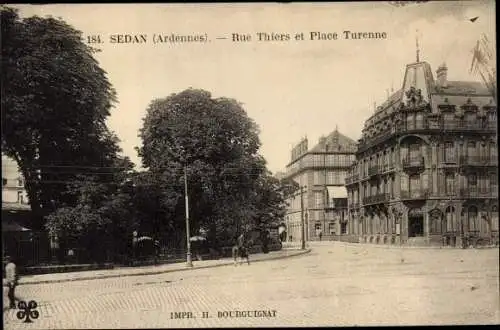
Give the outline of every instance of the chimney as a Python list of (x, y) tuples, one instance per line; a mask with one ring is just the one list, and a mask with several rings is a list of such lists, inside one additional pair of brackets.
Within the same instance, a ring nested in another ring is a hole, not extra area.
[(444, 63), (437, 69), (436, 73), (437, 77), (437, 86), (442, 88), (446, 88), (447, 86), (447, 70), (448, 70), (445, 63)]

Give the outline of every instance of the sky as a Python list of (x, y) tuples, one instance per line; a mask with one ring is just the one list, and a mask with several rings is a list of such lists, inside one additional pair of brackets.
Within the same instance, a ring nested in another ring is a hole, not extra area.
[[(60, 17), (86, 36), (101, 35), (102, 43), (98, 45), (102, 51), (95, 55), (116, 91), (118, 99), (107, 124), (119, 137), (123, 151), (140, 169), (141, 163), (134, 148), (142, 143), (137, 133), (142, 126), (147, 107), (151, 101), (192, 87), (207, 90), (215, 97), (227, 97), (237, 99), (260, 128), (261, 150), (271, 172), (283, 171), (289, 162), (292, 147), (307, 135), (311, 149), (321, 136), (329, 134), (337, 127), (340, 132), (355, 140), (359, 139), (364, 122), (374, 111), (374, 103), (382, 104), (391, 88), (398, 90), (401, 86), (406, 65), (416, 61), (416, 36), (419, 44), (420, 60), (430, 63), (434, 74), (439, 65), (447, 63), (449, 80), (480, 80), (469, 73), (474, 43), (483, 33), (495, 42), (495, 1), (439, 1), (395, 6), (384, 2), (227, 4), (104, 4), (16, 5), (23, 17), (34, 15)], [(206, 35), (210, 41), (203, 43), (152, 43), (153, 34), (172, 35)], [(117, 34), (146, 34), (149, 41), (141, 44), (118, 44), (110, 42), (110, 36)], [(386, 32), (386, 39), (345, 40), (342, 31), (356, 32)], [(291, 41), (256, 41), (258, 32), (290, 34)], [(337, 33), (338, 40), (309, 40), (309, 32)], [(251, 34), (252, 41), (232, 42), (232, 33)], [(302, 32), (305, 40), (295, 40), (294, 35)], [(469, 20), (478, 17), (474, 23)]]

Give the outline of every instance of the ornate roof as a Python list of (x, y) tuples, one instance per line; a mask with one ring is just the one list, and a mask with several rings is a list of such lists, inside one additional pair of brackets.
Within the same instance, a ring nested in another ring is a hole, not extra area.
[[(328, 136), (320, 138), (320, 141), (308, 152), (352, 152), (356, 152), (356, 142), (352, 139), (346, 136), (341, 133), (337, 129), (329, 134)], [(326, 147), (327, 147), (328, 145), (328, 151)]]

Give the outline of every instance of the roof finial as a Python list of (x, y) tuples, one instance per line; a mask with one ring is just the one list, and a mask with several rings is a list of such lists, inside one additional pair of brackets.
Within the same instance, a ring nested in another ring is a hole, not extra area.
[(418, 28), (416, 31), (416, 61), (417, 63), (420, 62), (419, 54), (420, 52), (419, 47), (418, 32)]
[(335, 130), (337, 133), (338, 129), (338, 125), (336, 124)]

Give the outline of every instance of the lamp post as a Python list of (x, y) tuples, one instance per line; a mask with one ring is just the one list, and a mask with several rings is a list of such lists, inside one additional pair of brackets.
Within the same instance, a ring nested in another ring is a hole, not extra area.
[(304, 190), (305, 186), (301, 187), (300, 186), (301, 196), (301, 249), (304, 250), (305, 250), (305, 224), (304, 207), (304, 203), (303, 198)]
[(189, 203), (187, 185), (187, 166), (184, 166), (184, 177), (185, 199), (185, 208), (186, 228), (187, 250), (187, 267), (191, 267), (193, 266), (192, 262), (191, 249), (190, 234), (189, 213)]

